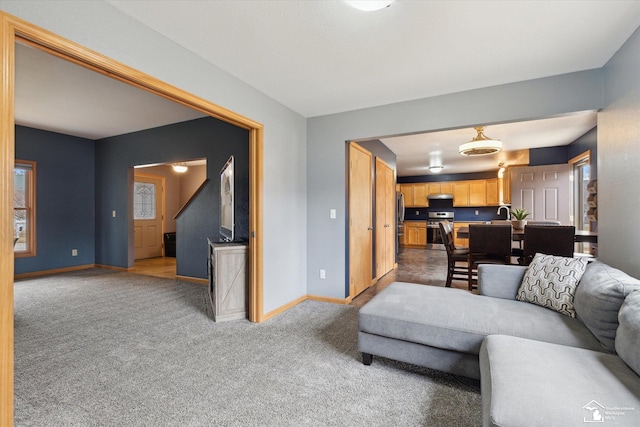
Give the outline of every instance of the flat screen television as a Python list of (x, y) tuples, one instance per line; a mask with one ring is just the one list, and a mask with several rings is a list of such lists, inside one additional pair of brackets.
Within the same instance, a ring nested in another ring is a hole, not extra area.
[(220, 175), (220, 224), (219, 231), (224, 241), (233, 241), (235, 225), (234, 220), (234, 156), (231, 156), (222, 169)]

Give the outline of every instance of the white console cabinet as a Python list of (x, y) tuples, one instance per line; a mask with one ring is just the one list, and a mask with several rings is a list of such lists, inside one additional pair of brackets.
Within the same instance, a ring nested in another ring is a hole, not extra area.
[(247, 260), (248, 248), (245, 243), (228, 242), (213, 242), (209, 239), (209, 256), (208, 291), (213, 312), (214, 321), (223, 321), (247, 318), (248, 296), (248, 269)]

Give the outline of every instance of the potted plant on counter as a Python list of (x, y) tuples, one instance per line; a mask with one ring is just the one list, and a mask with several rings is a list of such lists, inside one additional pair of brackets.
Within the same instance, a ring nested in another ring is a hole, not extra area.
[(526, 220), (525, 219), (529, 216), (529, 212), (528, 212), (523, 208), (510, 209), (510, 215), (513, 219), (512, 224), (514, 229), (523, 230), (526, 224)]

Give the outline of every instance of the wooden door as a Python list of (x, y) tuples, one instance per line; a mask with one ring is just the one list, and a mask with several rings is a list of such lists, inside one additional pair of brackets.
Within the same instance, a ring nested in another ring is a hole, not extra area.
[(162, 257), (163, 209), (163, 178), (149, 175), (135, 175), (134, 184), (134, 200), (133, 204), (134, 228), (134, 259), (140, 259), (158, 257)]
[(510, 167), (511, 179), (511, 192), (512, 208), (525, 208), (530, 214), (527, 220), (546, 221), (559, 221), (566, 226), (570, 224), (571, 201), (570, 168), (568, 164), (525, 167)]
[(355, 143), (350, 143), (349, 150), (349, 279), (350, 296), (354, 297), (370, 286), (373, 280), (373, 235), (372, 212), (372, 154)]
[(375, 246), (376, 262), (375, 269), (377, 278), (381, 277), (393, 269), (395, 258), (395, 190), (393, 169), (386, 164), (381, 159), (376, 158), (375, 182), (376, 194), (375, 206), (376, 216), (375, 238), (376, 242)]

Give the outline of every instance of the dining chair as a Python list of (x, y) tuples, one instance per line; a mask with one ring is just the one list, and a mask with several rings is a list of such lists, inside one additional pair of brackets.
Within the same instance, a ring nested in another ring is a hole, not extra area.
[(472, 290), (474, 285), (478, 281), (473, 277), (473, 272), (481, 264), (510, 264), (512, 252), (512, 226), (499, 224), (469, 224), (469, 248), (467, 277), (469, 290)]
[(522, 264), (528, 266), (536, 253), (568, 257), (573, 257), (575, 241), (575, 226), (565, 226), (531, 225), (527, 224), (524, 231), (524, 255)]
[(453, 229), (453, 224), (448, 221), (441, 221), (439, 224), (439, 228), (442, 240), (444, 244), (447, 255), (447, 272), (446, 287), (451, 287), (452, 281), (454, 280), (467, 280), (468, 271), (466, 265), (468, 258), (468, 248), (464, 247), (456, 247), (454, 242)]

